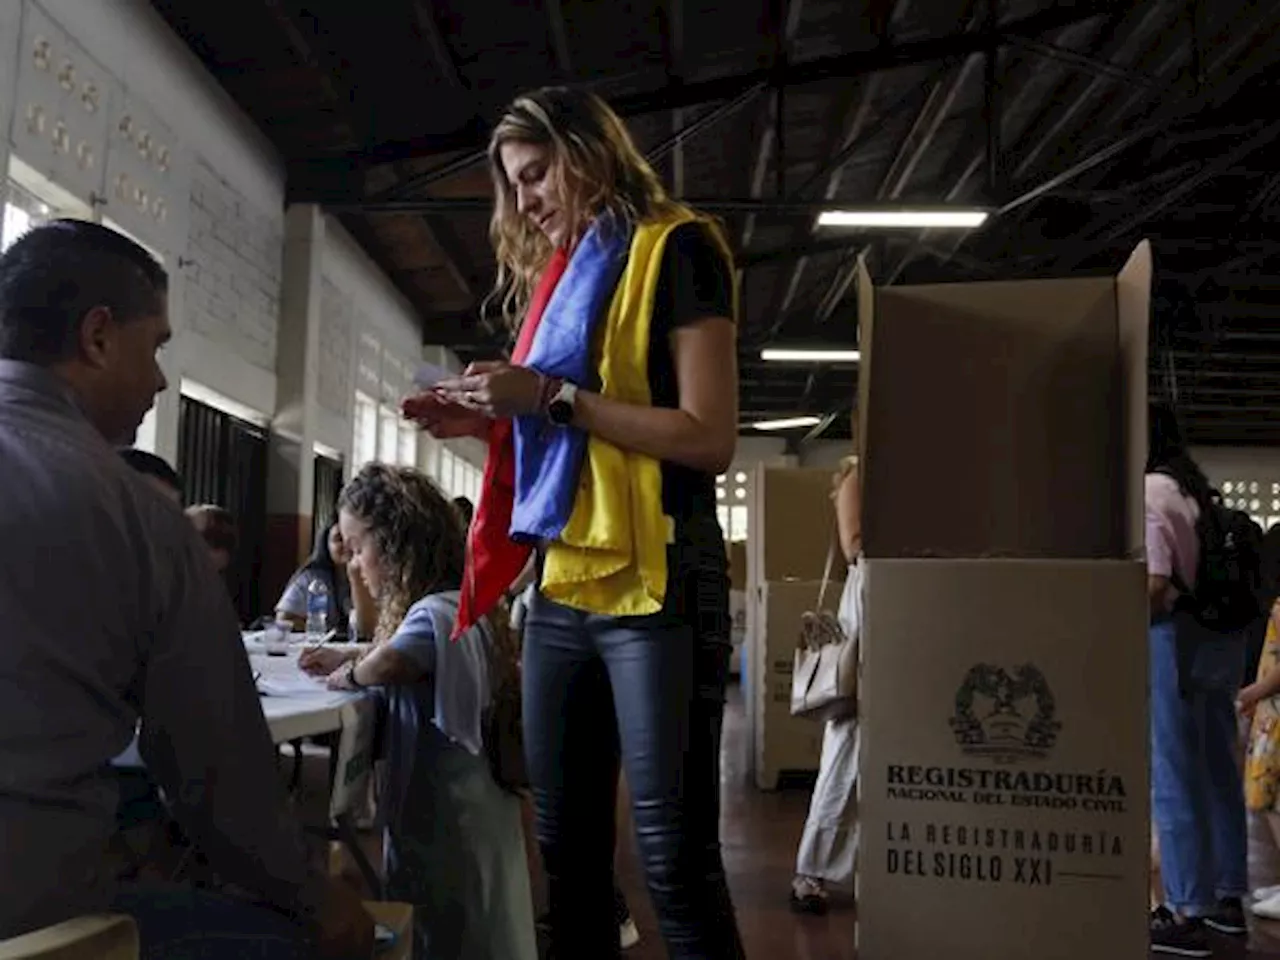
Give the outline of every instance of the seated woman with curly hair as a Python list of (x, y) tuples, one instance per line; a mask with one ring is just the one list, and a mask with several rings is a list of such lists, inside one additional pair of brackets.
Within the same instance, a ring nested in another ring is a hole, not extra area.
[(339, 524), (354, 575), (362, 577), (376, 602), (379, 616), (373, 648), (357, 652), (326, 647), (303, 654), (299, 664), (311, 674), (327, 674), (334, 689), (379, 688), (386, 705), (386, 760), (382, 799), (385, 817), (384, 860), (388, 896), (415, 906), (414, 956), (430, 960), (536, 960), (535, 928), (518, 797), (503, 790), (492, 776), (482, 735), (483, 715), (493, 695), (492, 665), (515, 659), (509, 632), (486, 619), (451, 642), (464, 560), (464, 536), (456, 510), (427, 477), (412, 470), (371, 463), (346, 485), (339, 498)]

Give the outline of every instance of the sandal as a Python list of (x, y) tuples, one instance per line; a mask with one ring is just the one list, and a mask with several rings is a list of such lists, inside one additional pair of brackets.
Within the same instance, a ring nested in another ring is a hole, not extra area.
[(826, 913), (828, 908), (828, 894), (822, 881), (807, 877), (796, 877), (793, 881), (790, 894), (790, 905), (793, 912), (815, 915), (822, 915)]

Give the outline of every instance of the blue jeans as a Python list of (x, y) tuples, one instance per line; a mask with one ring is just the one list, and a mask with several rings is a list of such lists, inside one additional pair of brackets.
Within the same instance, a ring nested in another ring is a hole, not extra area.
[(112, 905), (113, 912), (131, 915), (139, 927), (142, 960), (308, 960), (315, 954), (304, 930), (292, 920), (265, 907), (206, 891), (163, 886), (147, 887), (129, 887), (117, 895)]
[(713, 517), (685, 521), (668, 551), (669, 573), (665, 609), (651, 616), (613, 617), (585, 614), (534, 595), (525, 619), (523, 682), (525, 746), (549, 897), (549, 923), (555, 958), (606, 960), (620, 956), (614, 897), (615, 804), (620, 761), (626, 773), (640, 855), (671, 960), (740, 960), (743, 955), (719, 844), (719, 755), (730, 644), (727, 561), (721, 530)]
[(1152, 759), (1152, 808), (1159, 841), (1162, 879), (1166, 903), (1188, 917), (1212, 913), (1221, 897), (1243, 897), (1247, 892), (1247, 832), (1241, 772), (1236, 759), (1238, 732), (1235, 704), (1243, 667), (1244, 647), (1242, 639), (1204, 636), (1189, 637), (1187, 697), (1180, 696), (1178, 680), (1177, 631), (1193, 628), (1167, 620), (1150, 626), (1150, 680)]

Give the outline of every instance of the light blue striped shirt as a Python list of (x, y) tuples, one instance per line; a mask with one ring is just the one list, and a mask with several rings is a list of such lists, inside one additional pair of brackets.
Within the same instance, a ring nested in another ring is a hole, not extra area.
[(300, 831), (289, 815), (275, 767), (274, 748), (258, 701), (234, 612), (200, 541), (181, 511), (130, 470), (83, 416), (69, 390), (53, 374), (29, 365), (0, 361), (0, 684), (0, 939), (75, 915), (105, 909), (115, 888), (103, 851), (114, 828), (117, 794), (108, 764), (129, 745), (140, 718), (142, 755), (187, 830), (221, 875), (284, 909), (311, 913), (323, 887), (306, 863)]

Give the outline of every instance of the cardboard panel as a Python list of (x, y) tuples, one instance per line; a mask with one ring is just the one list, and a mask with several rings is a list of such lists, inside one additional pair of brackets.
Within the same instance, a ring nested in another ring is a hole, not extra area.
[(1152, 252), (1149, 241), (1144, 241), (1134, 252), (1116, 282), (1119, 347), (1121, 360), (1120, 387), (1125, 408), (1123, 418), (1126, 469), (1122, 477), (1127, 518), (1125, 534), (1128, 555), (1133, 558), (1143, 557), (1145, 548), (1143, 476), (1147, 457), (1148, 435), (1147, 417), (1148, 409), (1149, 332), (1151, 315), (1150, 296), (1153, 272)]
[(962, 285), (882, 290), (877, 297), (873, 354), (861, 373), (868, 382), (865, 546), (868, 556), (1024, 556), (1107, 557), (1121, 554), (1120, 513), (1114, 501), (1119, 429), (1115, 394), (1116, 340), (1114, 283), (1092, 280)]
[(858, 954), (861, 960), (1024, 960), (1028, 957), (1077, 957), (1123, 960), (1146, 955), (1149, 838), (1145, 568), (1129, 561), (872, 560), (867, 563), (860, 710), (863, 727), (859, 803), (862, 828), (858, 883)]
[[(866, 462), (867, 417), (869, 408), (869, 389), (870, 379), (863, 374), (869, 363), (873, 347), (875, 304), (875, 289), (866, 265), (865, 253), (858, 256), (856, 273), (859, 334), (858, 344), (861, 355), (858, 383), (857, 408), (854, 413), (857, 425), (856, 450), (861, 465)], [(859, 479), (865, 497), (865, 470)]]
[[(820, 756), (823, 725), (817, 721), (791, 716), (790, 700), (795, 651), (802, 614), (817, 608), (821, 584), (815, 580), (764, 584), (755, 592), (758, 609), (748, 641), (753, 645), (754, 659), (748, 670), (753, 675), (751, 703), (755, 778), (760, 789), (776, 789), (779, 773), (817, 771)], [(837, 610), (842, 584), (828, 589), (821, 609)]]
[[(748, 581), (755, 584), (778, 581), (821, 579), (835, 528), (835, 510), (830, 496), (834, 471), (827, 468), (782, 468), (759, 465), (756, 470), (752, 485), (752, 515), (748, 541)], [(845, 566), (838, 554), (832, 570), (833, 587), (837, 596), (845, 575)]]

